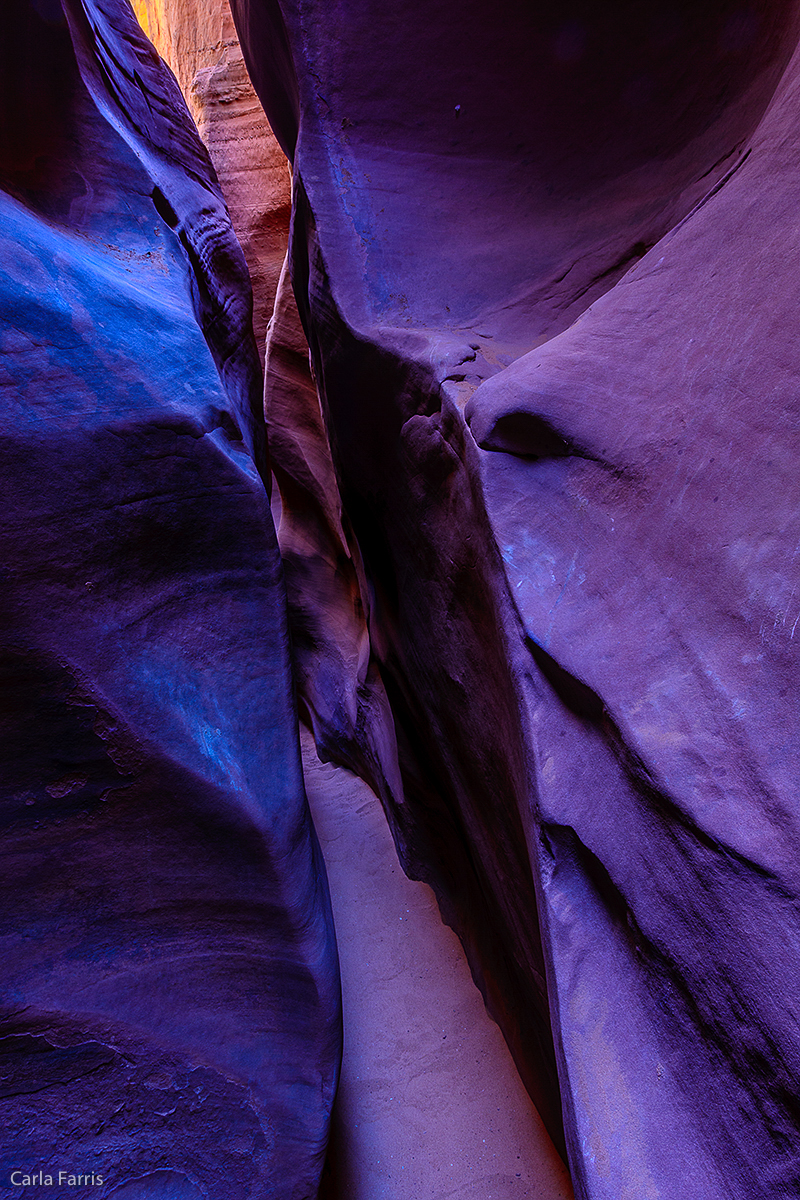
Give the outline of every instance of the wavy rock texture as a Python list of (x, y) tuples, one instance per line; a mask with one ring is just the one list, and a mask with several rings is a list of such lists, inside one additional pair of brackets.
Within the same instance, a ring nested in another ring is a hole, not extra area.
[(390, 779), (396, 793), (400, 788), (388, 704), (378, 673), (371, 667), (362, 597), (365, 587), (358, 548), (342, 509), (314, 379), (309, 369), (308, 348), (293, 295), (286, 260), (289, 231), (290, 177), (285, 154), (276, 141), (248, 77), (227, 0), (200, 4), (195, 0), (136, 0), (133, 8), (143, 28), (176, 77), (214, 165), (236, 234), (245, 254), (253, 286), (255, 335), (262, 357), (268, 356), (265, 396), (271, 466), (283, 504), (278, 536), (285, 571), (298, 698), (323, 752), (341, 755), (344, 742), (348, 747), (347, 761), (378, 786)]
[[(332, 8), (315, 0), (234, 0), (234, 14), (252, 79), (293, 166), (295, 185), (291, 261), (295, 293), (311, 349), (344, 515), (358, 550), (373, 672), (390, 700), (403, 790), (386, 776), (381, 790), (406, 869), (432, 883), (555, 1141), (566, 1147), (578, 1195), (594, 1199), (793, 1197), (798, 1191), (795, 818), (796, 740), (793, 735), (796, 522), (794, 364), (789, 335), (797, 101), (789, 62), (797, 40), (797, 5), (692, 4), (661, 12), (636, 6), (382, 6), (356, 0)], [(318, 673), (315, 686), (333, 700), (343, 685)], [(353, 757), (350, 728), (338, 746), (342, 761)], [(379, 736), (356, 729), (366, 757)], [(474, 392), (469, 413), (478, 451), (460, 412)]]
[[(2, 16), (2, 279), (3, 676), (4, 946), (3, 1026), (4, 1171), (92, 1171), (105, 1177), (104, 1194), (129, 1198), (264, 1197), (299, 1200), (316, 1194), (341, 1050), (338, 971), (325, 874), (303, 791), (279, 556), (264, 480), (268, 478), (258, 356), (253, 342), (248, 274), (210, 164), (173, 80), (142, 35), (127, 4), (113, 0), (23, 1)], [(79, 1185), (70, 1195), (98, 1195), (96, 1188)]]
[(147, 36), (175, 74), (200, 135), (209, 152), (251, 275), (254, 300), (254, 332), (263, 359), (264, 340), (287, 247), (290, 204), (290, 180), (286, 159), (266, 121), (247, 74), (227, 0), (134, 0), (133, 8)]
[[(304, 797), (291, 678), (322, 755), (353, 767), (378, 790), (406, 871), (431, 884), (583, 1200), (793, 1200), (800, 1190), (797, 818), (798, 426), (793, 318), (800, 69), (796, 2), (563, 5), (378, 5), (372, 0), (233, 0), (245, 59), (295, 179), (289, 268), (283, 269), (278, 154), (256, 112), (225, 10), (137, 0), (136, 14), (173, 64), (220, 170), (256, 276), (260, 328), (277, 293), (266, 345), (266, 425), (247, 271), (217, 179), (172, 79), (141, 34), (126, 0), (22, 0), (3, 14), (0, 161), (4, 533), (3, 744), (6, 839), (2, 1056), (6, 1170), (93, 1170), (117, 1200), (316, 1196), (341, 1052), (338, 972), (325, 873)], [(350, 815), (335, 788), (318, 797), (334, 843)], [(329, 1195), (365, 1171), (365, 1153), (328, 1166)], [(267, 487), (278, 482), (288, 613)], [(393, 1182), (382, 1163), (359, 1188)], [(361, 1100), (345, 1088), (344, 1121)]]
[[(796, 57), (734, 174), (574, 327), (478, 389), (470, 403), (473, 432), (494, 453), (485, 460), (487, 497), (533, 655), (567, 711), (555, 717), (546, 694), (531, 696), (531, 716), (540, 758), (541, 847), (566, 1074), (574, 1081), (576, 1137), (600, 1155), (621, 1124), (637, 1133), (606, 1160), (603, 1184), (590, 1186), (591, 1164), (583, 1165), (587, 1193), (611, 1197), (637, 1179), (655, 1195), (676, 1194), (682, 1185), (703, 1196), (793, 1196), (800, 1185), (796, 1099), (800, 1070), (797, 938), (800, 746), (796, 730), (798, 590), (797, 550), (800, 540), (798, 365), (788, 332), (793, 319), (794, 266), (786, 250), (795, 240), (800, 60)], [(619, 1097), (606, 1111), (584, 1100), (602, 1086)]]

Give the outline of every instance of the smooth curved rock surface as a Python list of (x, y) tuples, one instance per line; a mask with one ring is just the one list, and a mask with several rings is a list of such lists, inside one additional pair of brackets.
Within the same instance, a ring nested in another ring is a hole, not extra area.
[[(573, 327), (478, 389), (469, 407), (474, 434), (489, 449), (484, 465), (488, 504), (534, 656), (568, 711), (555, 720), (546, 694), (532, 692), (531, 707), (540, 765), (541, 842), (566, 1069), (575, 1082), (575, 1140), (588, 1146), (608, 1148), (621, 1124), (628, 1130), (624, 1152), (607, 1156), (606, 1177), (590, 1194), (617, 1197), (637, 1179), (655, 1195), (672, 1195), (690, 1179), (692, 1194), (705, 1197), (794, 1196), (800, 1183), (797, 1095), (800, 1068), (797, 940), (800, 744), (797, 737), (800, 505), (796, 466), (800, 449), (797, 358), (788, 331), (794, 320), (795, 240), (800, 62), (796, 57), (735, 174)], [(604, 1111), (592, 1100), (602, 1086), (617, 1098)]]
[[(677, 4), (668, 10), (632, 4), (489, 3), (383, 6), (372, 0), (349, 0), (333, 9), (317, 0), (234, 0), (232, 5), (248, 68), (278, 138), (296, 165), (321, 232), (336, 299), (348, 320), (362, 330), (378, 325), (461, 331), (461, 345), (488, 343), (488, 365), (563, 327), (618, 278), (733, 165), (766, 104), (791, 51), (797, 12), (791, 0), (743, 7), (735, 0)], [(480, 374), (480, 362), (461, 374)]]
[[(304, 795), (292, 688), (283, 582), (268, 498), (260, 368), (251, 332), (248, 275), (211, 167), (176, 87), (124, 4), (115, 0), (26, 1), (3, 11), (0, 266), (3, 532), (2, 741), (5, 842), (3, 868), (3, 1172), (77, 1170), (101, 1173), (108, 1195), (302, 1199), (316, 1193), (337, 1077), (341, 1035), (338, 972), (325, 873)], [(70, 1195), (97, 1195), (97, 1188), (82, 1184)]]
[[(633, 6), (407, 5), (390, 11), (363, 0), (325, 7), (314, 0), (233, 0), (249, 72), (295, 171), (292, 278), (313, 359), (342, 500), (364, 565), (371, 651), (393, 711), (403, 790), (382, 792), (405, 867), (434, 886), (555, 1141), (566, 1145), (578, 1196), (594, 1198), (794, 1196), (797, 1192), (794, 1000), (781, 1010), (778, 978), (794, 978), (794, 817), (789, 792), (797, 776), (790, 716), (793, 644), (762, 649), (762, 639), (792, 639), (794, 523), (792, 363), (788, 327), (795, 100), (783, 73), (797, 43), (798, 6), (707, 3), (660, 13)], [(479, 383), (471, 411), (478, 453), (459, 412)]]
[[(1, 17), (0, 262), (4, 612), (2, 737), (6, 820), (2, 1065), (7, 1169), (91, 1169), (117, 1197), (312, 1197), (317, 1190), (337, 1075), (341, 1035), (336, 954), (324, 868), (302, 789), (292, 675), (321, 750), (373, 780), (407, 873), (430, 882), (583, 1200), (794, 1200), (800, 1190), (796, 782), (798, 423), (793, 294), (800, 71), (797, 4), (685, 3), (664, 12), (632, 5), (379, 6), (368, 0), (234, 0), (245, 56), (296, 179), (290, 258), (297, 311), (283, 277), (267, 347), (267, 402), (296, 645), (292, 661), (280, 561), (267, 493), (270, 478), (248, 275), (213, 170), (170, 77), (121, 0), (22, 0)], [(373, 1169), (356, 1186), (393, 1183)]]

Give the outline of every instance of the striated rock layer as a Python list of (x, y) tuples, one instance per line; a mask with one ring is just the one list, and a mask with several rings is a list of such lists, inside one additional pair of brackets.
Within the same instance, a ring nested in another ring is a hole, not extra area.
[(399, 787), (395, 754), (386, 752), (393, 742), (388, 701), (371, 661), (362, 601), (365, 586), (358, 548), (342, 507), (304, 333), (292, 291), (286, 258), (289, 230), (290, 178), (286, 157), (275, 138), (249, 80), (227, 0), (198, 4), (196, 0), (136, 0), (133, 8), (144, 30), (174, 72), (212, 161), (248, 264), (254, 291), (254, 329), (262, 360), (267, 357), (264, 404), (269, 436), (271, 470), (278, 486), (273, 505), (282, 515), (277, 531), (286, 581), (296, 686), (303, 714), (326, 753), (348, 744), (348, 761), (374, 781), (376, 767)]
[[(174, 83), (121, 0), (23, 0), (3, 13), (0, 143), (0, 352), (3, 610), (2, 802), (5, 822), (2, 1013), (3, 1175), (73, 1169), (103, 1177), (103, 1194), (132, 1198), (255, 1197), (296, 1200), (316, 1195), (341, 1051), (338, 971), (325, 874), (304, 796), (291, 678), (284, 590), (267, 492), (268, 466), (247, 270), (210, 163)], [(70, 1195), (98, 1195), (84, 1180)]]
[[(291, 261), (295, 295), (310, 345), (343, 513), (340, 519), (370, 633), (356, 670), (389, 698), (393, 723), (377, 724), (351, 661), (328, 673), (330, 654), (311, 664), (320, 744), (345, 763), (368, 759), (408, 871), (433, 885), (554, 1139), (566, 1148), (578, 1195), (595, 1199), (793, 1197), (798, 1191), (794, 828), (795, 548), (793, 357), (789, 327), (796, 97), (790, 60), (797, 40), (798, 6), (701, 3), (660, 11), (629, 5), (378, 6), (365, 0), (330, 7), (315, 0), (234, 0), (233, 9), (251, 75), (295, 174)], [(324, 628), (331, 593), (315, 584), (307, 590), (308, 621)], [(326, 472), (307, 455), (307, 491), (330, 497)], [(358, 718), (337, 723), (336, 703), (351, 689)], [(460, 411), (474, 392), (469, 411), (478, 451)]]
[(251, 275), (254, 299), (254, 331), (262, 357), (267, 324), (270, 318), (287, 245), (290, 202), (290, 180), (286, 159), (266, 121), (246, 71), (227, 0), (134, 0), (133, 8), (147, 36), (175, 74), (200, 135), (209, 152)]

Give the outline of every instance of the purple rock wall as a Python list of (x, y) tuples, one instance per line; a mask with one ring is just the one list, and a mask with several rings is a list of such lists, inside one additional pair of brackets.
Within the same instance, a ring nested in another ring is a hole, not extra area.
[(4, 963), (0, 1039), (4, 1173), (92, 1173), (68, 1194), (134, 1200), (312, 1200), (322, 1171), (342, 1046), (338, 965), (325, 872), (304, 796), (293, 689), (322, 755), (359, 771), (380, 794), (405, 871), (430, 884), (583, 1200), (793, 1200), (800, 1192), (797, 816), (798, 430), (794, 318), (800, 14), (793, 0), (673, 4), (377, 4), (369, 0), (232, 0), (249, 73), (294, 171), (291, 245), (266, 343), (266, 424), (248, 275), (215, 175), (173, 79), (138, 28), (127, 0), (18, 0), (0, 16), (0, 343), (3, 620)]
[[(613, 1145), (616, 1128), (627, 1132), (601, 1186), (592, 1183), (592, 1165), (574, 1156), (589, 1195), (616, 1196), (629, 1178), (654, 1180), (666, 1195), (688, 1184), (701, 1196), (794, 1195), (800, 1185), (797, 1132), (797, 846), (796, 630), (800, 609), (795, 599), (800, 521), (795, 465), (800, 447), (794, 357), (788, 339), (794, 271), (786, 252), (793, 239), (800, 63), (794, 58), (768, 111), (729, 178), (578, 324), (477, 390), (470, 404), (473, 432), (493, 453), (484, 459), (487, 500), (532, 652), (550, 686), (532, 689), (531, 716), (541, 761), (541, 845), (565, 1072), (575, 1080), (575, 1139), (587, 1145)], [(601, 1086), (614, 1088), (615, 1102), (605, 1111), (590, 1099)]]
[[(555, 1139), (564, 1138), (578, 1195), (591, 1197), (796, 1195), (796, 1041), (794, 977), (793, 704), (796, 521), (790, 339), (794, 77), (786, 68), (798, 39), (796, 5), (691, 5), (665, 12), (624, 6), (380, 6), (355, 0), (331, 9), (308, 0), (235, 0), (234, 10), (250, 72), (294, 168), (293, 280), (312, 353), (342, 499), (363, 560), (372, 655), (394, 715), (403, 793), (384, 781), (383, 796), (407, 870), (432, 883)], [(321, 745), (336, 756), (335, 730), (320, 730)], [(354, 761), (344, 733), (338, 755)]]
[[(268, 498), (260, 371), (252, 335), (248, 276), (208, 160), (177, 90), (124, 3), (25, 2), (3, 13), (2, 208), (0, 264), (3, 524), (2, 743), (5, 846), (3, 877), (3, 1185), (14, 1171), (52, 1175), (61, 1170), (103, 1177), (107, 1196), (163, 1198), (270, 1196), (294, 1200), (316, 1194), (340, 1052), (338, 972), (325, 875), (304, 797), (290, 669), (283, 583)], [(82, 1181), (69, 1195), (97, 1196), (97, 1186)]]

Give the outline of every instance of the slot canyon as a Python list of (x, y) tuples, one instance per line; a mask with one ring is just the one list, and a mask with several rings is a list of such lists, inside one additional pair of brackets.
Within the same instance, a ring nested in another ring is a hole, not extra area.
[(0, 21), (1, 750), (4, 828), (0, 1058), (3, 1193), (18, 1200), (795, 1200), (800, 1194), (800, 350), (794, 305), (800, 282), (800, 0), (251, 0), (4, 0)]

